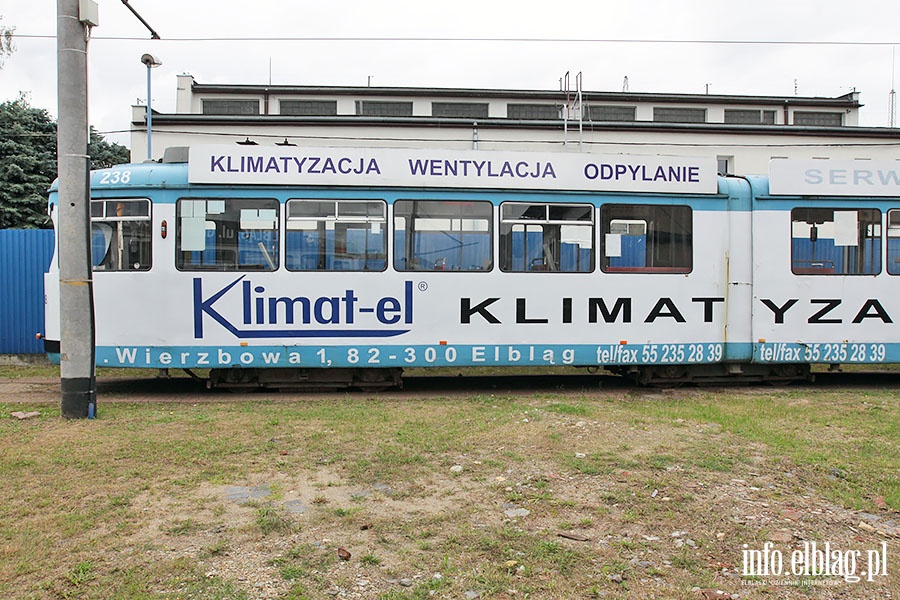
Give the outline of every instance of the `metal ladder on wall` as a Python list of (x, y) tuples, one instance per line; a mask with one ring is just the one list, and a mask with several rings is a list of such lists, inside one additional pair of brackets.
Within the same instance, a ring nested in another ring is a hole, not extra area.
[(570, 72), (567, 71), (564, 76), (560, 81), (561, 91), (565, 93), (566, 97), (566, 102), (563, 108), (562, 115), (564, 122), (564, 136), (563, 145), (568, 146), (568, 130), (570, 121), (577, 121), (579, 135), (578, 140), (579, 150), (582, 150), (583, 140), (583, 111), (582, 76), (582, 71), (575, 76), (575, 90), (571, 90)]

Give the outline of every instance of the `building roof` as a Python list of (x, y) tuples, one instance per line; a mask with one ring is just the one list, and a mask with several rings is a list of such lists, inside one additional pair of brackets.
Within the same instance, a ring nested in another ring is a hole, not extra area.
[[(497, 89), (416, 87), (316, 86), (233, 84), (202, 84), (195, 81), (192, 85), (193, 93), (199, 95), (246, 94), (261, 95), (268, 94), (304, 96), (404, 97), (408, 98), (425, 97), (529, 100), (559, 100), (566, 97), (566, 92), (558, 90), (531, 90)], [(818, 97), (730, 95), (581, 91), (584, 102), (598, 101), (609, 102), (658, 102), (685, 104), (746, 104), (775, 106), (796, 105), (827, 108), (858, 108), (863, 106), (859, 101), (859, 92), (852, 92), (833, 98)]]

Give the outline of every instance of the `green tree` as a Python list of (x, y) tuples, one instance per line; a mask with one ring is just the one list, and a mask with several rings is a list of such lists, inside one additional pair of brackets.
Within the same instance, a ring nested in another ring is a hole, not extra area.
[[(2, 68), (6, 57), (12, 54), (15, 49), (13, 42), (13, 36), (15, 29), (14, 27), (6, 27), (0, 24), (0, 68)], [(0, 21), (2, 21), (2, 15), (0, 15)]]
[[(46, 207), (49, 187), (57, 175), (57, 130), (56, 123), (45, 109), (32, 108), (23, 96), (15, 100), (0, 104), (0, 228), (47, 228), (51, 226), (46, 214)], [(89, 149), (92, 169), (106, 168), (129, 161), (129, 149), (119, 144), (109, 143), (91, 127)]]
[(24, 97), (0, 104), (0, 228), (45, 228), (50, 226), (46, 213), (46, 193), (57, 173), (56, 156), (56, 125), (46, 110), (30, 107)]
[(91, 170), (108, 168), (118, 164), (126, 163), (130, 161), (130, 150), (126, 147), (117, 143), (108, 143), (91, 125), (90, 130), (90, 141), (89, 145), (90, 167)]

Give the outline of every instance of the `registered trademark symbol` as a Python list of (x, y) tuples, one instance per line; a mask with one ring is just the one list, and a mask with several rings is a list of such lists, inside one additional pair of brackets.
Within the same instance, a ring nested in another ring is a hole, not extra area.
[(421, 291), (425, 291), (428, 289), (428, 285), (427, 283), (423, 281), (418, 283), (418, 289)]

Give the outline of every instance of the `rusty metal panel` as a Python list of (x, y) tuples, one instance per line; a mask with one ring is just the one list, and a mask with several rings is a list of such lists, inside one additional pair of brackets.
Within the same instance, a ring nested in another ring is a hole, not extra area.
[(42, 333), (44, 328), (44, 275), (50, 263), (54, 247), (53, 230), (23, 230), (7, 229), (0, 231), (0, 354), (37, 354), (43, 352), (43, 342), (35, 337), (37, 333)]

